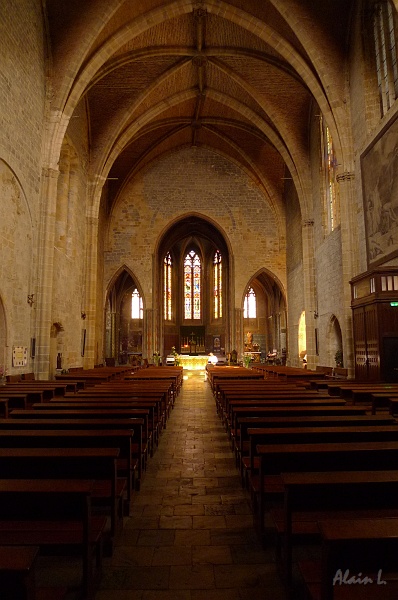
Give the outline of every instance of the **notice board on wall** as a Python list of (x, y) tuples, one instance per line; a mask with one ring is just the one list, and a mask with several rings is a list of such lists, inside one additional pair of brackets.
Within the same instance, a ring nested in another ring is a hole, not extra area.
[(13, 347), (12, 358), (12, 363), (13, 367), (27, 366), (28, 348), (25, 346), (15, 346)]

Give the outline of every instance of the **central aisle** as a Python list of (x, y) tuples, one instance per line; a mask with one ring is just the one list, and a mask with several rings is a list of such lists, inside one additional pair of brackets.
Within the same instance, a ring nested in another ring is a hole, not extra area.
[(189, 371), (167, 425), (161, 436), (160, 444), (149, 464), (141, 490), (134, 498), (130, 517), (125, 519), (125, 525), (112, 558), (104, 559), (104, 573), (95, 600), (283, 600), (285, 596), (273, 562), (273, 553), (262, 549), (254, 532), (247, 494), (242, 490), (227, 436), (219, 420), (209, 384), (204, 382), (203, 372)]

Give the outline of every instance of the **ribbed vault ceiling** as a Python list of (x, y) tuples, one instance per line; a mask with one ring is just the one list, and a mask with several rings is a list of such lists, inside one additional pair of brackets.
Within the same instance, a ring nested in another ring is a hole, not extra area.
[(308, 124), (314, 97), (325, 113), (343, 97), (344, 73), (340, 72), (346, 49), (346, 40), (353, 0), (233, 0), (226, 1), (182, 0), (173, 2), (126, 0), (47, 0), (46, 4), (54, 77), (54, 103), (60, 110), (81, 111), (84, 106), (89, 122), (92, 177), (108, 177), (111, 203), (128, 178), (164, 154), (185, 145), (208, 147), (225, 156), (243, 168), (268, 195), (281, 196), (286, 175), (305, 178), (308, 167)]

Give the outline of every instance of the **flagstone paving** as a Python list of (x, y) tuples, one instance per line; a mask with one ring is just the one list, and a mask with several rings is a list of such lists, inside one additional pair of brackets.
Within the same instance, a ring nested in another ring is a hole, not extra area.
[[(247, 492), (242, 487), (228, 438), (217, 414), (211, 388), (201, 372), (189, 371), (154, 456), (150, 460), (140, 491), (135, 494), (131, 504), (130, 516), (125, 518), (123, 530), (118, 537), (112, 556), (104, 558), (102, 575), (94, 600), (286, 600), (284, 588), (275, 566), (273, 547), (263, 548), (254, 530)], [(77, 558), (69, 560), (50, 557), (39, 557), (37, 580), (40, 586), (66, 586), (68, 590), (65, 600), (79, 600), (81, 561)]]
[(125, 519), (124, 527), (112, 557), (104, 560), (104, 570), (96, 600), (285, 600), (285, 594), (274, 563), (272, 550), (263, 549), (254, 531), (247, 493), (242, 488), (228, 439), (216, 412), (214, 400), (208, 383), (204, 382), (203, 373), (190, 371), (184, 383), (154, 456), (150, 461), (140, 492), (133, 499), (130, 517)]

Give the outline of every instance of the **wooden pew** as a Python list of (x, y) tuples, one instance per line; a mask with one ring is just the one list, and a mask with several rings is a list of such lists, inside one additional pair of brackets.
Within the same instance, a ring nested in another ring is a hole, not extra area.
[(35, 546), (0, 546), (0, 596), (9, 600), (35, 600), (36, 592), (34, 568), (36, 559), (39, 552), (39, 547)]
[[(149, 454), (153, 457), (153, 443), (152, 434), (154, 427), (154, 411), (155, 407), (151, 405), (147, 408), (112, 408), (114, 407), (97, 408), (91, 404), (86, 408), (79, 405), (79, 410), (71, 408), (69, 404), (67, 409), (60, 408), (58, 404), (54, 405), (50, 404), (50, 408), (46, 409), (37, 410), (34, 405), (31, 410), (14, 410), (10, 412), (11, 421), (14, 419), (64, 419), (65, 421), (69, 419), (86, 419), (96, 420), (100, 419), (104, 421), (127, 419), (135, 419), (139, 418), (144, 419), (143, 432), (143, 444), (147, 445)], [(107, 426), (111, 427), (111, 422)]]
[(335, 399), (330, 397), (320, 398), (306, 398), (302, 396), (293, 397), (288, 399), (284, 396), (280, 397), (266, 398), (230, 400), (227, 406), (227, 412), (225, 416), (224, 421), (230, 436), (235, 441), (237, 432), (236, 427), (233, 427), (234, 417), (234, 413), (238, 407), (251, 409), (252, 407), (265, 408), (281, 408), (292, 407), (296, 408), (305, 407), (346, 407), (346, 401), (342, 399)]
[(398, 576), (396, 564), (398, 529), (398, 518), (375, 518), (373, 519), (362, 519), (319, 521), (319, 528), (322, 538), (321, 559), (317, 565), (299, 563), (307, 588), (309, 600), (377, 600), (395, 600), (398, 596)]
[(154, 441), (158, 446), (159, 441), (159, 437), (163, 427), (163, 419), (161, 411), (161, 400), (142, 401), (128, 400), (110, 400), (91, 398), (86, 398), (85, 400), (75, 401), (71, 400), (64, 401), (55, 399), (48, 403), (38, 403), (32, 405), (32, 409), (40, 411), (57, 410), (69, 410), (76, 411), (97, 409), (98, 410), (149, 410), (150, 415), (148, 421), (149, 430), (148, 434), (150, 443), (152, 445), (151, 452), (153, 452), (153, 447), (152, 436), (156, 437)]
[(313, 406), (309, 405), (299, 406), (273, 406), (269, 407), (259, 406), (250, 407), (244, 406), (231, 407), (231, 428), (236, 438), (238, 425), (238, 418), (245, 416), (290, 417), (298, 416), (302, 417), (315, 416), (351, 416), (366, 415), (367, 411), (366, 407), (355, 406)]
[(35, 428), (36, 429), (0, 429), (0, 448), (71, 448), (75, 447), (96, 448), (100, 447), (107, 448), (119, 448), (120, 452), (118, 462), (118, 476), (124, 477), (128, 480), (127, 491), (127, 501), (131, 502), (134, 481), (133, 472), (132, 444), (133, 432), (127, 429), (80, 429), (69, 429), (65, 430), (57, 429), (48, 430)]
[(105, 525), (105, 518), (91, 517), (91, 496), (94, 482), (89, 480), (27, 479), (0, 479), (0, 545), (59, 547), (67, 548), (80, 546), (82, 559), (83, 585), (83, 594), (85, 598), (93, 598), (93, 554), (95, 550), (100, 567), (102, 531)]
[(349, 521), (355, 518), (398, 517), (398, 471), (348, 471), (326, 472), (282, 473), (281, 477), (284, 489), (284, 500), (281, 508), (271, 510), (277, 533), (277, 558), (281, 561), (284, 577), (289, 587), (292, 580), (292, 561), (293, 541), (295, 536), (310, 538), (320, 542), (320, 533), (317, 521), (328, 519)]
[[(127, 487), (127, 480), (123, 478), (117, 478), (117, 462), (120, 452), (118, 448), (0, 448), (0, 470), (2, 478), (11, 479), (83, 479), (92, 478), (94, 482), (92, 498), (93, 506), (106, 508), (105, 513), (110, 515), (110, 535), (113, 539), (123, 524), (122, 518), (124, 513), (123, 495)], [(113, 543), (112, 538), (109, 543)]]
[(362, 426), (370, 426), (368, 427), (387, 425), (392, 425), (396, 423), (395, 419), (389, 415), (378, 416), (370, 415), (336, 415), (334, 416), (307, 416), (285, 417), (269, 417), (253, 416), (241, 417), (237, 418), (238, 432), (237, 436), (239, 441), (237, 456), (237, 464), (240, 469), (241, 477), (243, 486), (247, 486), (248, 475), (252, 469), (259, 469), (259, 462), (250, 450), (250, 438), (247, 430), (251, 429), (268, 428), (307, 427)]
[(398, 441), (393, 441), (379, 442), (313, 443), (279, 444), (259, 444), (256, 449), (260, 462), (258, 486), (255, 490), (258, 510), (255, 516), (260, 534), (263, 532), (267, 481), (268, 476), (279, 476), (284, 472), (327, 471), (362, 471), (365, 465), (368, 470), (388, 470), (395, 464), (398, 457)]
[(82, 430), (94, 429), (105, 430), (120, 430), (125, 429), (130, 431), (134, 439), (131, 445), (133, 474), (134, 480), (134, 489), (139, 489), (147, 466), (149, 444), (146, 432), (148, 425), (146, 415), (139, 411), (140, 417), (130, 411), (118, 411), (96, 409), (98, 410), (81, 411), (77, 412), (70, 411), (18, 411), (17, 415), (12, 412), (10, 420), (0, 420), (0, 430), (15, 429), (66, 429), (71, 430), (75, 429)]

